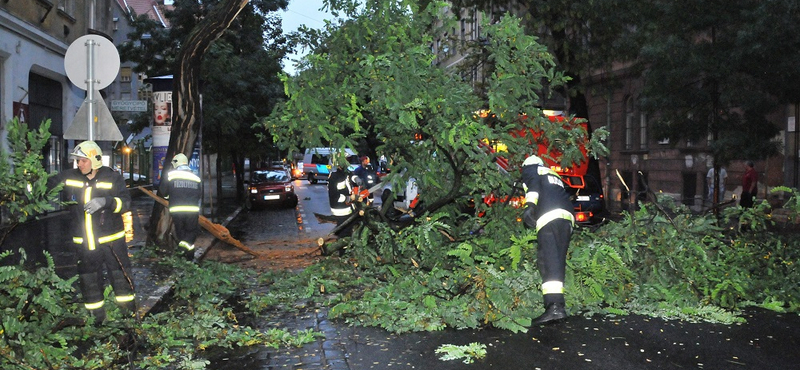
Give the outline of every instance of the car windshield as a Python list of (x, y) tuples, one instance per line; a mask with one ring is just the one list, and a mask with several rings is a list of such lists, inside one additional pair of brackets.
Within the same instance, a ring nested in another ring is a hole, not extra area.
[(273, 171), (256, 171), (253, 175), (253, 180), (256, 182), (285, 182), (289, 181), (288, 174), (284, 171), (280, 171), (277, 170)]

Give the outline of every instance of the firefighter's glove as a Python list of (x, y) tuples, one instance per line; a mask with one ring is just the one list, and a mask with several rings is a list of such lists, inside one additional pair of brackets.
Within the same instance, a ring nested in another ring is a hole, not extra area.
[(537, 223), (534, 214), (534, 207), (530, 206), (528, 206), (523, 213), (523, 221), (526, 226), (531, 229), (536, 229), (536, 225)]
[(85, 212), (89, 214), (93, 214), (104, 207), (106, 203), (106, 199), (103, 197), (99, 198), (95, 198), (86, 203), (84, 207)]

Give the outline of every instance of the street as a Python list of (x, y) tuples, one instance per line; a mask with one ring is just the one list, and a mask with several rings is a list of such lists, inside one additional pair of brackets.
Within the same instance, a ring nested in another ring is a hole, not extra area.
[[(262, 318), (260, 329), (275, 327), (296, 330), (314, 329), (325, 334), (325, 338), (302, 347), (277, 350), (262, 347), (238, 349), (212, 361), (208, 369), (322, 369), (345, 370), (380, 369), (613, 369), (795, 369), (800, 360), (800, 316), (753, 309), (744, 313), (747, 323), (730, 325), (686, 322), (635, 315), (621, 317), (573, 316), (557, 324), (530, 328), (526, 334), (490, 328), (479, 330), (448, 330), (395, 335), (378, 328), (353, 327), (327, 319), (327, 307), (309, 307), (287, 316)], [(230, 226), (233, 234), (246, 245), (270, 256), (269, 267), (302, 268), (320, 257), (315, 244), (316, 238), (326, 234), (334, 225), (318, 223), (312, 213), (329, 214), (326, 183), (310, 184), (303, 179), (293, 182), (300, 201), (296, 209), (267, 209), (241, 213)], [(473, 342), (486, 344), (487, 357), (472, 364), (440, 360), (436, 349), (445, 344), (466, 345)], [(217, 245), (209, 253), (208, 258), (237, 263), (254, 268), (264, 268), (264, 264), (229, 246)]]
[(293, 184), (299, 200), (297, 208), (288, 208), (279, 204), (249, 211), (242, 211), (228, 227), (232, 236), (253, 250), (267, 256), (267, 261), (255, 259), (251, 256), (231, 246), (223, 244), (217, 245), (208, 252), (205, 259), (230, 263), (238, 263), (243, 267), (258, 269), (272, 268), (297, 269), (302, 268), (315, 261), (319, 254), (316, 242), (317, 238), (327, 235), (334, 225), (325, 223), (319, 223), (313, 213), (330, 214), (328, 203), (326, 182), (310, 184), (305, 180), (293, 180)]

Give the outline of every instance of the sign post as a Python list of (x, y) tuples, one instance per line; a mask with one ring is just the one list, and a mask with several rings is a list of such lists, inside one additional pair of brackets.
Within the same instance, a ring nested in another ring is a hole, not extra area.
[[(65, 70), (70, 81), (78, 87), (87, 91), (87, 98), (79, 109), (70, 127), (64, 134), (64, 139), (120, 141), (124, 140), (99, 91), (111, 84), (118, 74), (120, 65), (120, 58), (115, 46), (107, 39), (98, 35), (85, 35), (74, 41), (69, 47), (65, 55)], [(86, 121), (86, 126), (81, 125), (78, 121)]]

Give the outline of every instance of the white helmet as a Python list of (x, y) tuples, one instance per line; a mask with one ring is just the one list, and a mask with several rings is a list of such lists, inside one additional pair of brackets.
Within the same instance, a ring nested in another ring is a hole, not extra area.
[(94, 169), (99, 169), (102, 165), (102, 151), (98, 145), (93, 141), (84, 141), (79, 144), (78, 143), (70, 154), (71, 157), (81, 158), (85, 158), (91, 160), (91, 167)]
[(188, 158), (182, 153), (178, 153), (180, 154), (175, 155), (172, 160), (173, 167), (177, 168), (179, 166), (184, 165), (188, 165)]
[(532, 155), (525, 159), (525, 160), (522, 165), (522, 166), (537, 165), (543, 166), (544, 164), (541, 158), (535, 155)]

